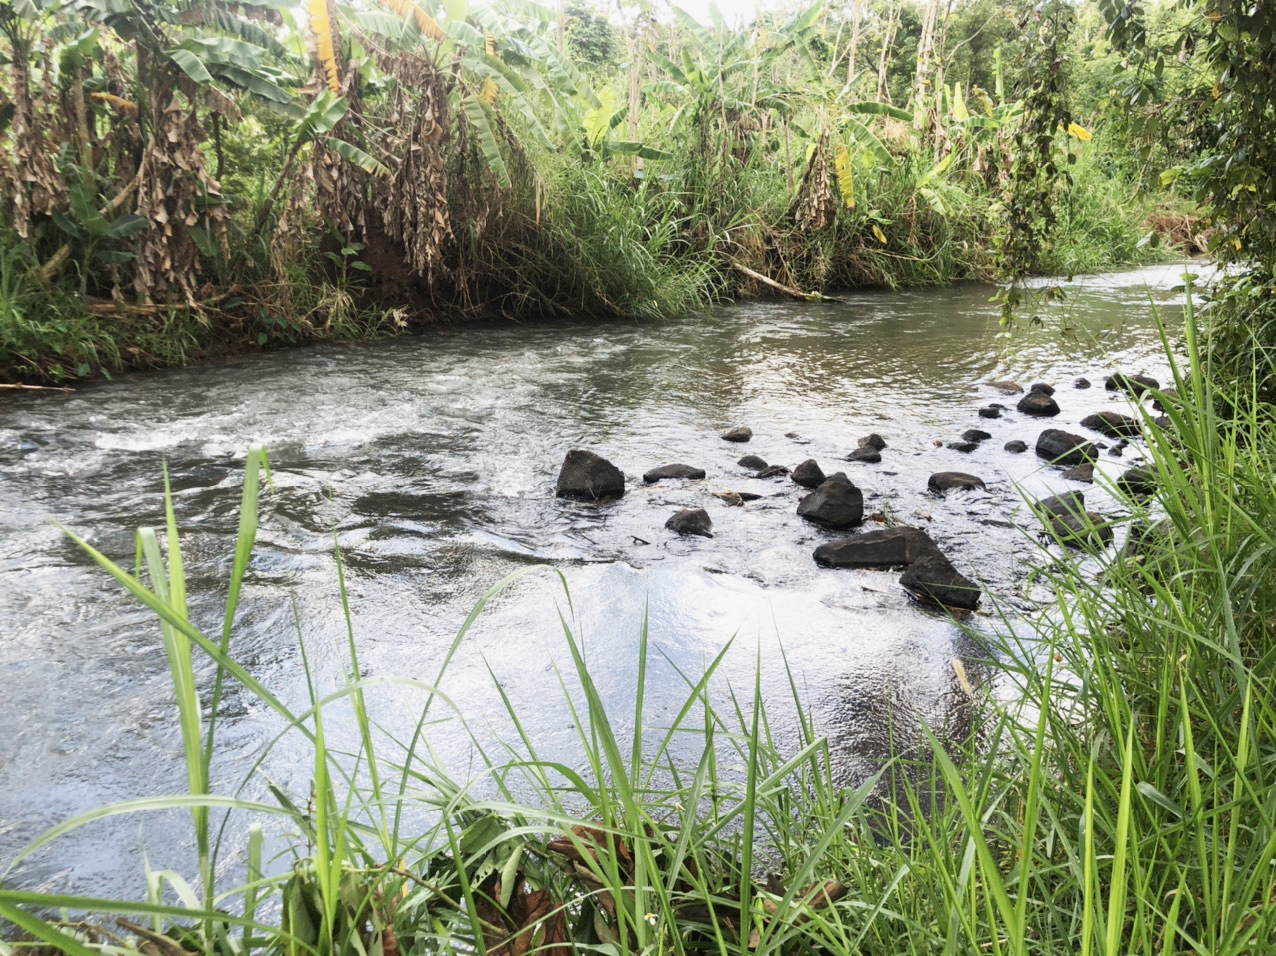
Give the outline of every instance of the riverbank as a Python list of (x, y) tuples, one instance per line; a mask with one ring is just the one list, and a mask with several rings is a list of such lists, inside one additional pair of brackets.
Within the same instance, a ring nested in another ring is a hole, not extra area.
[[(221, 284), (206, 284), (195, 307), (172, 307), (84, 297), (81, 278), (46, 279), (32, 249), (9, 234), (0, 243), (0, 382), (62, 385), (126, 371), (181, 366), (229, 356), (320, 342), (355, 342), (410, 335), (459, 321), (535, 321), (546, 317), (657, 318), (680, 315), (726, 301), (745, 302), (785, 295), (758, 276), (810, 297), (863, 288), (914, 289), (970, 280), (990, 282), (997, 278), (995, 207), (990, 199), (955, 190), (940, 209), (920, 201), (910, 184), (887, 185), (872, 217), (842, 217), (821, 233), (798, 229), (775, 202), (735, 211), (730, 235), (706, 237), (657, 214), (650, 199), (627, 191), (609, 177), (571, 168), (563, 170), (553, 204), (512, 213), (520, 228), (485, 236), (472, 254), (481, 267), (454, 262), (448, 269), (477, 276), (472, 282), (427, 282), (405, 270), (401, 251), (387, 242), (341, 243), (320, 233), (293, 250), (283, 272), (245, 263)], [(1068, 276), (1167, 260), (1181, 254), (1183, 213), (1169, 213), (1150, 195), (1130, 200), (1119, 185), (1090, 162), (1061, 206), (1060, 237), (1041, 261), (1050, 274)], [(733, 198), (740, 199), (769, 185), (757, 183)]]
[[(888, 759), (881, 772), (846, 790), (830, 775), (837, 762), (796, 681), (787, 702), (764, 692), (760, 672), (724, 700), (714, 696), (709, 677), (723, 658), (686, 675), (678, 706), (649, 712), (657, 656), (642, 615), (635, 616), (631, 703), (620, 708), (601, 687), (607, 650), (568, 624), (563, 694), (585, 759), (567, 766), (536, 729), (536, 708), (492, 685), (515, 730), (508, 754), (479, 749), (479, 789), (438, 762), (429, 745), (431, 726), (453, 706), (439, 690), (460, 646), (475, 639), (480, 612), (531, 571), (520, 571), (485, 595), (428, 682), (360, 678), (373, 647), (349, 643), (345, 682), (311, 689), (317, 710), (288, 707), (187, 621), (182, 567), (143, 541), (153, 580), (167, 580), (168, 598), (147, 593), (122, 570), (116, 579), (168, 621), (170, 651), (194, 640), (262, 707), (294, 725), (312, 795), (267, 801), (160, 800), (180, 812), (206, 803), (277, 821), (270, 844), (250, 832), (246, 843), (217, 847), (210, 830), (200, 838), (204, 880), (219, 879), (218, 913), (202, 911), (198, 890), (168, 874), (148, 904), (0, 890), (0, 913), (64, 952), (85, 952), (109, 938), (86, 924), (45, 924), (18, 907), (66, 907), (129, 920), (109, 931), (204, 950), (220, 938), (249, 950), (297, 943), (327, 951), (358, 946), (369, 952), (469, 944), (499, 954), (566, 945), (608, 946), (635, 952), (786, 952), (799, 945), (834, 952), (1264, 952), (1276, 942), (1276, 926), (1268, 916), (1276, 832), (1270, 802), (1276, 708), (1269, 682), (1276, 518), (1272, 433), (1258, 415), (1220, 421), (1212, 382), (1175, 373), (1176, 401), (1163, 400), (1171, 427), (1151, 431), (1152, 497), (1125, 497), (1124, 527), (1147, 529), (1118, 554), (1079, 560), (1060, 542), (1046, 542), (1035, 564), (1058, 603), (984, 648), (1009, 687), (990, 696), (955, 657), (949, 679), (970, 714), (964, 729)], [(413, 699), (419, 735), (391, 740), (379, 733), (374, 696), (396, 684)], [(257, 515), (255, 482), (245, 482), (234, 581), (245, 573)], [(209, 780), (200, 727), (193, 697), (177, 694), (194, 732), (186, 745), (192, 780)], [(775, 709), (792, 705), (802, 717), (795, 739), (773, 736)], [(1188, 314), (1187, 360), (1199, 362), (1195, 325)], [(180, 655), (172, 670), (179, 688), (192, 680)], [(352, 716), (355, 733), (329, 736)]]

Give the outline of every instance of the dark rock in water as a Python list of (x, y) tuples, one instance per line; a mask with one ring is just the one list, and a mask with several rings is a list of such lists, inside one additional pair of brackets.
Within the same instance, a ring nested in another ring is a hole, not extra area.
[(587, 450), (572, 449), (567, 453), (557, 479), (556, 496), (591, 501), (606, 498), (618, 498), (624, 495), (625, 481), (623, 473), (607, 460)]
[(1026, 452), (1028, 447), (1026, 443), (1021, 440), (1011, 440), (1004, 445), (1004, 450), (1016, 454)]
[(847, 458), (848, 461), (864, 463), (880, 463), (881, 459), (881, 455), (878, 449), (870, 445), (861, 445), (850, 453)]
[(712, 522), (707, 512), (703, 509), (682, 509), (673, 514), (666, 522), (665, 527), (682, 535), (698, 535), (712, 538)]
[(778, 465), (770, 466), (760, 471), (757, 475), (758, 478), (767, 478), (788, 476), (790, 472), (786, 466)]
[(880, 451), (886, 447), (886, 442), (878, 433), (872, 433), (860, 439), (858, 443), (859, 447), (869, 447), (875, 450)]
[(730, 429), (721, 435), (724, 440), (737, 443), (748, 442), (754, 436), (751, 428), (744, 426), (738, 426)]
[(768, 467), (768, 463), (760, 457), (755, 455), (746, 455), (738, 460), (737, 465), (756, 471), (764, 469)]
[(1059, 429), (1047, 429), (1039, 435), (1036, 446), (1036, 454), (1053, 464), (1067, 466), (1093, 461), (1097, 457), (1094, 445), (1082, 437)]
[(1063, 471), (1061, 477), (1065, 479), (1089, 483), (1093, 483), (1094, 479), (1094, 465), (1090, 463), (1085, 463), (1073, 466)]
[(1074, 384), (1074, 388), (1079, 389), (1089, 389), (1091, 386), (1091, 382), (1087, 379), (1082, 377), (1075, 380)]
[(958, 472), (940, 472), (931, 475), (928, 481), (928, 488), (932, 493), (942, 494), (950, 490), (987, 490), (984, 481), (977, 476)]
[(1057, 415), (1060, 410), (1058, 405), (1050, 395), (1039, 391), (1030, 391), (1017, 403), (1016, 408), (1021, 412), (1028, 415), (1040, 417), (1047, 417)]
[(1055, 391), (1054, 387), (1044, 382), (1037, 382), (1030, 387), (1029, 391), (1042, 393), (1048, 396), (1052, 396)]
[(1110, 437), (1137, 437), (1141, 431), (1141, 424), (1139, 420), (1131, 416), (1113, 410), (1105, 410), (1088, 416), (1080, 421), (1082, 426), (1099, 432)]
[(1164, 414), (1153, 419), (1153, 424), (1154, 424), (1163, 429), (1168, 429), (1172, 427), (1172, 422), (1170, 418)]
[(1157, 489), (1157, 481), (1155, 472), (1148, 468), (1140, 467), (1135, 467), (1129, 469), (1117, 478), (1116, 483), (1117, 488), (1130, 497), (1138, 499), (1149, 497), (1155, 494)]
[(1176, 389), (1165, 389), (1153, 397), (1152, 405), (1155, 410), (1161, 412), (1169, 411), (1167, 406), (1173, 406), (1179, 404), (1179, 396)]
[(796, 513), (805, 519), (831, 528), (840, 529), (852, 527), (863, 521), (863, 494), (841, 471), (827, 478), (815, 491), (801, 499)]
[(705, 470), (684, 464), (671, 464), (669, 465), (661, 466), (644, 473), (643, 478), (644, 482), (649, 484), (657, 482), (663, 479), (677, 479), (700, 480), (706, 478)]
[(796, 466), (792, 473), (792, 480), (799, 485), (808, 488), (814, 489), (825, 481), (826, 477), (817, 463), (814, 459), (809, 459)]
[(1123, 390), (1134, 395), (1141, 395), (1146, 391), (1159, 389), (1159, 384), (1156, 379), (1142, 374), (1130, 375), (1118, 372), (1105, 378), (1105, 389), (1109, 391)]
[(1015, 394), (1023, 392), (1023, 388), (1019, 384), (1012, 381), (993, 381), (986, 384), (1005, 394)]
[(965, 441), (960, 442), (953, 442), (947, 443), (946, 447), (950, 449), (965, 453), (970, 453), (978, 449), (979, 445), (977, 442)]
[(1166, 517), (1152, 523), (1139, 522), (1132, 525), (1124, 545), (1120, 550), (1119, 557), (1128, 560), (1145, 558), (1154, 552), (1166, 550), (1170, 544), (1174, 526)]
[(1000, 417), (1000, 408), (993, 406), (987, 406), (985, 407), (981, 407), (978, 411), (979, 416), (986, 419), (996, 419)]
[(963, 433), (962, 437), (964, 441), (978, 443), (989, 439), (992, 437), (990, 433), (979, 429), (969, 429)]
[(796, 432), (791, 431), (786, 433), (784, 437), (791, 439), (797, 439), (801, 436)]
[(958, 573), (949, 560), (940, 553), (921, 557), (912, 563), (899, 579), (899, 584), (922, 602), (943, 608), (974, 610), (980, 602), (980, 590), (978, 585)]
[(907, 567), (922, 557), (941, 554), (937, 544), (923, 531), (914, 527), (899, 526), (869, 532), (825, 543), (816, 548), (813, 555), (816, 563), (824, 567), (866, 569), (886, 569)]
[(1066, 546), (1079, 548), (1091, 544), (1105, 545), (1113, 539), (1113, 529), (1098, 513), (1085, 511), (1083, 493), (1075, 491), (1041, 500), (1033, 506), (1044, 526)]
[(1128, 447), (1129, 443), (1126, 439), (1122, 439), (1115, 444), (1109, 451), (1108, 454), (1113, 457), (1121, 457), (1125, 448)]

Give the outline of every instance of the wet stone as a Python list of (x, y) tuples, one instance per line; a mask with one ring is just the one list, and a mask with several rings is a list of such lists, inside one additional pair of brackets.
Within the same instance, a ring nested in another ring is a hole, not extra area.
[(977, 584), (960, 574), (943, 554), (923, 556), (912, 563), (899, 579), (899, 584), (922, 603), (945, 608), (972, 610), (977, 609), (980, 599), (980, 589)]
[(721, 434), (722, 439), (730, 442), (741, 443), (750, 441), (753, 436), (752, 429), (746, 426), (736, 426)]
[(880, 463), (882, 459), (879, 450), (870, 445), (862, 445), (852, 451), (847, 458), (848, 461), (864, 463)]
[(941, 553), (933, 540), (923, 530), (907, 526), (897, 526), (891, 528), (876, 530), (822, 544), (815, 549), (813, 556), (816, 563), (824, 567), (881, 570), (907, 567), (920, 558)]
[(951, 490), (987, 490), (984, 481), (977, 476), (965, 473), (949, 471), (932, 474), (928, 480), (928, 488), (932, 493), (943, 494)]
[(979, 408), (978, 414), (981, 418), (990, 419), (996, 419), (1000, 417), (1001, 410), (993, 405)]
[(887, 444), (881, 435), (876, 433), (872, 433), (859, 440), (858, 445), (861, 447), (868, 447), (880, 451), (886, 448)]
[(610, 462), (594, 453), (586, 450), (574, 449), (568, 452), (561, 467), (556, 486), (556, 496), (581, 500), (595, 501), (606, 498), (618, 498), (624, 495), (625, 481), (623, 473)]
[(1004, 394), (1017, 394), (1023, 392), (1023, 388), (1015, 381), (994, 381), (986, 383), (991, 387), (996, 389)]
[(768, 467), (768, 463), (760, 457), (755, 455), (745, 455), (738, 460), (737, 464), (742, 467), (757, 471), (759, 471)]
[(666, 522), (665, 527), (681, 535), (698, 535), (712, 538), (712, 522), (707, 512), (703, 509), (696, 509), (682, 509), (673, 514)]
[(1156, 473), (1150, 469), (1143, 467), (1135, 467), (1127, 470), (1118, 477), (1116, 481), (1117, 488), (1131, 498), (1142, 499), (1155, 495), (1157, 488)]
[(1028, 447), (1026, 443), (1021, 440), (1010, 440), (1003, 447), (1005, 451), (1016, 454), (1027, 452)]
[(786, 466), (778, 465), (774, 465), (761, 470), (757, 475), (758, 478), (763, 478), (784, 477), (789, 475), (790, 471)]
[(1074, 381), (1074, 388), (1082, 390), (1091, 388), (1091, 383), (1088, 379), (1081, 377)]
[(650, 484), (666, 479), (703, 480), (706, 476), (706, 472), (702, 469), (684, 464), (669, 464), (650, 470), (643, 475), (644, 482)]
[(985, 431), (978, 429), (969, 429), (962, 434), (963, 441), (978, 443), (989, 439), (993, 436)]
[(979, 448), (979, 443), (971, 441), (963, 441), (959, 442), (951, 442), (946, 444), (947, 448), (964, 453), (969, 453), (973, 452)]
[(1043, 382), (1037, 382), (1032, 385), (1029, 390), (1031, 392), (1038, 392), (1050, 396), (1054, 395), (1055, 390), (1053, 386)]
[(828, 478), (815, 491), (801, 499), (796, 513), (805, 519), (824, 526), (836, 529), (850, 528), (863, 521), (863, 493), (843, 473), (838, 472)]
[(1016, 405), (1017, 410), (1025, 414), (1038, 417), (1050, 417), (1059, 414), (1059, 406), (1051, 396), (1041, 391), (1030, 391)]
[(1047, 429), (1041, 433), (1037, 440), (1036, 455), (1053, 464), (1067, 466), (1093, 461), (1096, 456), (1094, 445), (1082, 437), (1059, 429)]
[(1085, 463), (1073, 466), (1063, 471), (1061, 477), (1068, 480), (1090, 483), (1094, 482), (1094, 465), (1090, 463)]
[(1141, 432), (1141, 424), (1139, 420), (1131, 416), (1112, 410), (1104, 410), (1082, 419), (1080, 424), (1084, 427), (1097, 431), (1109, 437), (1137, 437)]
[(1109, 376), (1105, 380), (1105, 389), (1109, 391), (1125, 391), (1136, 396), (1141, 395), (1147, 391), (1159, 389), (1159, 382), (1150, 376), (1139, 374), (1131, 375), (1119, 372)]
[(826, 477), (817, 462), (813, 459), (808, 459), (795, 467), (792, 473), (792, 480), (800, 486), (813, 489), (822, 484)]

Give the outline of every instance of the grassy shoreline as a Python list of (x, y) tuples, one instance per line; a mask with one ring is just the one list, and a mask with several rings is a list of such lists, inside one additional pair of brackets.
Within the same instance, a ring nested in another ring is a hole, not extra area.
[[(145, 940), (151, 952), (392, 954), (444, 951), (654, 953), (1253, 953), (1276, 946), (1276, 787), (1276, 700), (1270, 680), (1276, 597), (1276, 440), (1253, 396), (1228, 396), (1244, 415), (1219, 419), (1220, 394), (1207, 376), (1176, 372), (1169, 429), (1149, 429), (1157, 492), (1148, 500), (1125, 498), (1140, 545), (1106, 557), (1098, 576), (1052, 547), (1042, 556), (1059, 601), (1051, 613), (990, 651), (1018, 699), (978, 699), (980, 739), (934, 746), (908, 774), (903, 755), (855, 790), (842, 790), (830, 779), (828, 746), (793, 686), (802, 738), (784, 749), (771, 738), (759, 676), (727, 699), (712, 699), (710, 675), (687, 675), (685, 704), (666, 729), (644, 732), (643, 689), (650, 646), (644, 623), (633, 714), (608, 714), (567, 616), (562, 626), (572, 660), (562, 675), (586, 762), (571, 768), (541, 758), (507, 699), (518, 735), (507, 755), (481, 751), (492, 793), (481, 797), (430, 760), (430, 721), (445, 709), (448, 656), (432, 681), (399, 681), (421, 695), (421, 717), (411, 740), (390, 740), (378, 728), (351, 639), (346, 685), (293, 714), (233, 658), (234, 618), (256, 531), (256, 500), (265, 457), (250, 453), (224, 629), (202, 634), (188, 620), (176, 516), (169, 505), (166, 531), (139, 533), (137, 576), (89, 549), (101, 566), (161, 618), (186, 748), (190, 793), (118, 804), (111, 813), (178, 807), (190, 812), (201, 863), (197, 873), (149, 872), (150, 900), (141, 903), (0, 890), (0, 916), (55, 950), (70, 953), (123, 952)], [(314, 758), (311, 793), (274, 792), (273, 805), (209, 793), (218, 694), (233, 679), (307, 741)], [(224, 846), (216, 823), (223, 810), (245, 820), (272, 818), (296, 834), (285, 863), (264, 861), (259, 829)], [(353, 752), (341, 752), (325, 738), (324, 716), (348, 708), (361, 734)], [(699, 760), (682, 766), (668, 759), (671, 741), (685, 734), (702, 741)], [(191, 659), (205, 652), (218, 664), (214, 688), (196, 688)], [(1185, 334), (1189, 368), (1204, 368), (1190, 307)], [(486, 603), (528, 568), (492, 588), (457, 634), (455, 650)], [(244, 860), (243, 879), (217, 885), (225, 857)], [(62, 907), (92, 917), (86, 922), (41, 918)], [(418, 832), (404, 822), (423, 812), (436, 822)]]

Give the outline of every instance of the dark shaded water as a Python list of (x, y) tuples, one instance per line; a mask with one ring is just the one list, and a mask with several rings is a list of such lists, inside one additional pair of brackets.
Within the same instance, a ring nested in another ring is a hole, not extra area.
[[(0, 864), (45, 828), (97, 805), (134, 796), (180, 792), (186, 780), (158, 627), (48, 521), (62, 520), (116, 560), (132, 562), (135, 526), (162, 523), (162, 461), (172, 472), (197, 621), (217, 632), (236, 525), (243, 457), (250, 441), (267, 444), (274, 469), (233, 653), (292, 708), (306, 708), (292, 598), (321, 689), (339, 688), (348, 657), (332, 545), (343, 548), (363, 673), (431, 679), (464, 618), (487, 587), (517, 567), (547, 561), (564, 571), (600, 689), (618, 714), (631, 713), (638, 641), (645, 612), (655, 655), (648, 676), (648, 722), (662, 727), (686, 694), (676, 668), (694, 675), (734, 636), (715, 694), (751, 691), (755, 654), (761, 653), (765, 698), (787, 714), (785, 654), (818, 725), (836, 741), (842, 777), (851, 782), (876, 768), (888, 741), (961, 720), (965, 700), (950, 663), (956, 655), (978, 679), (980, 647), (949, 618), (911, 605), (891, 574), (817, 569), (810, 552), (831, 536), (795, 516), (799, 489), (787, 480), (760, 481), (734, 463), (746, 451), (789, 466), (813, 456), (827, 472), (843, 469), (865, 490), (866, 510), (926, 527), (960, 568), (1010, 609), (1032, 608), (1022, 496), (1071, 486), (1032, 457), (1001, 450), (1011, 437), (1032, 443), (1043, 426), (982, 383), (999, 378), (1055, 383), (1062, 427), (1124, 401), (1101, 388), (1112, 367), (1165, 376), (1149, 298), (1176, 316), (1178, 266), (1079, 281), (1049, 328), (1002, 336), (988, 287), (853, 295), (845, 305), (755, 304), (658, 323), (588, 322), (458, 329), (407, 341), (356, 347), (321, 347), (89, 386), (74, 394), (21, 395), (0, 406), (0, 665), (6, 679), (0, 734)], [(579, 757), (554, 665), (569, 666), (557, 613), (566, 603), (545, 579), (525, 579), (492, 604), (461, 650), (443, 685), (482, 738), (511, 736), (492, 676), (507, 689), (544, 757)], [(177, 813), (113, 819), (79, 831), (17, 870), (15, 885), (140, 896), (142, 848), (158, 867), (189, 854), (188, 817)], [(565, 450), (588, 446), (625, 470), (630, 493), (604, 508), (555, 501), (552, 487)], [(259, 704), (231, 694), (218, 753), (218, 787), (232, 790), (278, 726)], [(927, 475), (943, 469), (981, 474), (990, 490), (938, 499), (925, 494)], [(694, 505), (709, 509), (717, 536), (682, 540), (662, 528), (673, 509)], [(410, 728), (421, 698), (410, 690), (379, 690), (373, 701), (385, 725)], [(266, 764), (273, 778), (305, 792), (309, 759), (286, 743)], [(642, 471), (674, 460), (706, 468), (706, 482), (642, 485)], [(475, 757), (463, 734), (440, 729), (431, 741), (461, 778)], [(869, 431), (889, 442), (880, 466), (840, 462)], [(935, 445), (977, 425), (995, 436), (970, 456)], [(725, 506), (711, 491), (752, 490), (765, 497), (740, 509)], [(750, 445), (726, 444), (717, 435), (735, 423), (754, 428)], [(978, 406), (1001, 399), (1012, 411), (990, 423), (975, 417)], [(1133, 451), (1103, 464), (1115, 475)], [(1098, 387), (1073, 390), (1081, 374)]]

